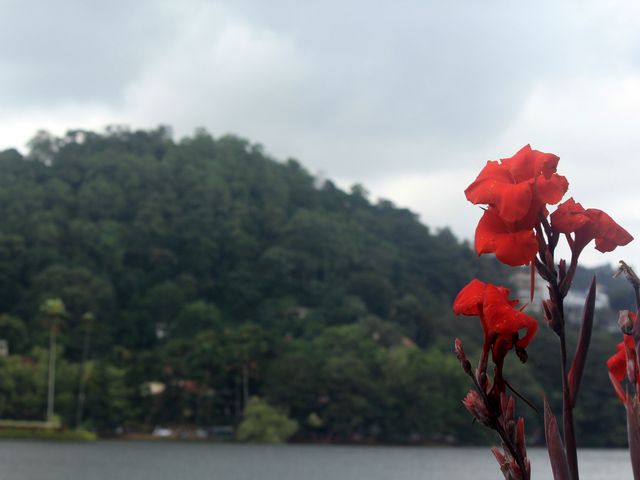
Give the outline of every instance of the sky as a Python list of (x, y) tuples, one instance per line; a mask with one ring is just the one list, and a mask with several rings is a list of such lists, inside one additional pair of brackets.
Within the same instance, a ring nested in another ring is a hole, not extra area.
[[(488, 160), (510, 157), (525, 144), (561, 156), (558, 171), (570, 180), (569, 194), (585, 206), (605, 210), (640, 241), (640, 199), (637, 164), (640, 141), (640, 3), (633, 1), (452, 1), (400, 0), (393, 2), (349, 0), (297, 1), (274, 0), (76, 1), (0, 0), (3, 22), (0, 41), (0, 148), (23, 147), (39, 128), (59, 135), (72, 128), (99, 129), (114, 123), (149, 129), (161, 124), (171, 126), (178, 139), (203, 126), (215, 137), (231, 132), (261, 145), (277, 159), (296, 158), (311, 172), (345, 187), (358, 182), (366, 187), (372, 199), (384, 198), (418, 213), (422, 221), (434, 229), (449, 227), (461, 238), (471, 239), (482, 210), (466, 202), (462, 192)], [(589, 266), (624, 259), (640, 268), (640, 244), (636, 242), (605, 255), (588, 248), (581, 259)]]

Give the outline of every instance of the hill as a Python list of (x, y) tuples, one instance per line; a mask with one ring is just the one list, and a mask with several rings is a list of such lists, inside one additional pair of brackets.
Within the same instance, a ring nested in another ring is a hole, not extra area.
[[(223, 425), (237, 427), (251, 396), (260, 396), (297, 422), (297, 438), (336, 441), (473, 441), (481, 432), (467, 434), (468, 418), (458, 403), (468, 387), (450, 350), (453, 335), (463, 336), (470, 349), (477, 348), (476, 322), (452, 318), (449, 305), (457, 292), (472, 276), (499, 283), (505, 272), (493, 259), (477, 258), (468, 244), (459, 241), (447, 230), (433, 232), (410, 211), (385, 200), (371, 202), (364, 187), (355, 185), (347, 192), (313, 177), (295, 160), (275, 161), (260, 146), (230, 135), (215, 139), (203, 130), (176, 142), (166, 127), (146, 132), (113, 127), (104, 132), (70, 131), (60, 139), (43, 132), (35, 136), (25, 157), (15, 150), (0, 152), (0, 338), (7, 339), (12, 355), (0, 359), (0, 380), (3, 384), (0, 418), (41, 419), (45, 410), (46, 349), (50, 325), (40, 307), (48, 298), (62, 299), (68, 312), (61, 321), (56, 411), (66, 425), (82, 424), (102, 432), (118, 430), (147, 431), (160, 424), (185, 430)], [(525, 391), (539, 393), (538, 376), (525, 377)]]

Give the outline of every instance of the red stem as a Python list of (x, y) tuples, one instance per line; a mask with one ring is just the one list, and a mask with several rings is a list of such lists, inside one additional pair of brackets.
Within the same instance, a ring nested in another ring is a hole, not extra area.
[(545, 241), (539, 224), (536, 230), (538, 240), (541, 262), (546, 271), (550, 288), (550, 296), (560, 314), (560, 324), (557, 331), (560, 341), (563, 402), (563, 429), (564, 445), (570, 473), (572, 480), (579, 480), (577, 456), (572, 400), (568, 377), (564, 314), (563, 301), (570, 286), (576, 270), (579, 251), (575, 251), (575, 244), (571, 245), (572, 249), (572, 256), (570, 265), (566, 275), (562, 281), (562, 285), (558, 285), (557, 273), (554, 264), (553, 253)]

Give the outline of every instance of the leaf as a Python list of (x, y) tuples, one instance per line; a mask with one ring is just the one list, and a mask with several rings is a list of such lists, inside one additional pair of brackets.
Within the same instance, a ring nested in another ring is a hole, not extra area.
[(569, 469), (565, 451), (561, 439), (556, 420), (551, 411), (546, 398), (544, 398), (544, 410), (545, 432), (547, 447), (553, 474), (554, 480), (570, 480)]
[(570, 402), (572, 407), (575, 406), (587, 356), (592, 331), (595, 307), (596, 287), (596, 279), (594, 275), (587, 297), (585, 300), (582, 323), (576, 350), (568, 376), (570, 395)]

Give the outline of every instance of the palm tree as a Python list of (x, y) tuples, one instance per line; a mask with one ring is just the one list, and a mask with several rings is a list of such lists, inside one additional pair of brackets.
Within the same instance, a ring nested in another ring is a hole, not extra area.
[(91, 330), (96, 317), (89, 311), (82, 316), (82, 322), (84, 329), (84, 335), (82, 355), (79, 374), (79, 382), (76, 415), (75, 424), (76, 428), (80, 428), (82, 420), (85, 397), (85, 365), (88, 359), (90, 347), (90, 342)]
[(58, 298), (51, 298), (44, 301), (40, 308), (40, 312), (46, 317), (48, 323), (50, 334), (49, 356), (48, 377), (48, 385), (47, 408), (46, 420), (48, 424), (52, 424), (54, 416), (55, 375), (56, 351), (56, 337), (60, 327), (60, 322), (67, 314), (65, 306), (62, 300)]

